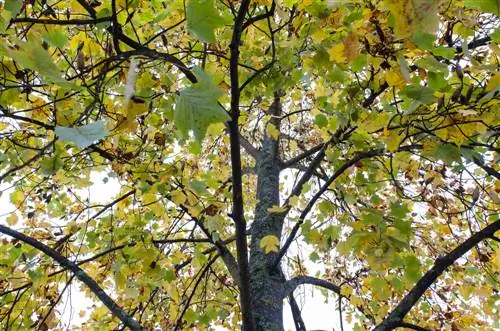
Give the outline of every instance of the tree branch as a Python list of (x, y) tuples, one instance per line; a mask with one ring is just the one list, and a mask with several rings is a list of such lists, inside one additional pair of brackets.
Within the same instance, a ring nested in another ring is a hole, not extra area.
[(288, 297), (293, 317), (296, 330), (297, 331), (307, 331), (307, 329), (304, 322), (302, 318), (300, 309), (293, 295), (293, 293), (291, 293)]
[[(317, 201), (337, 178), (343, 174), (348, 169), (362, 159), (369, 158), (387, 153), (385, 149), (379, 149), (375, 150), (360, 152), (356, 154), (339, 168), (335, 172), (323, 185), (315, 195), (311, 199), (301, 213), (289, 236), (280, 250), (273, 267), (276, 268), (279, 264), (281, 259), (286, 253), (298, 232), (306, 217)], [(409, 151), (409, 150), (421, 148), (421, 145), (407, 145), (399, 148), (398, 151)]]
[(246, 221), (244, 217), (244, 213), (242, 189), (242, 180), (240, 142), (240, 136), (238, 122), (240, 111), (239, 107), (240, 97), (239, 77), (238, 66), (241, 40), (241, 36), (243, 29), (244, 20), (251, 0), (242, 0), (237, 15), (234, 21), (234, 26), (230, 46), (230, 76), (231, 84), (230, 88), (231, 92), (231, 121), (229, 122), (230, 140), (231, 162), (233, 185), (232, 194), (233, 200), (232, 217), (235, 223), (236, 235), (237, 261), (239, 269), (240, 279), (240, 298), (242, 317), (242, 328), (246, 331), (255, 331), (255, 324), (253, 319), (248, 258), (248, 252), (246, 234)]
[(0, 232), (19, 240), (37, 249), (50, 257), (63, 267), (69, 270), (93, 292), (110, 311), (112, 314), (120, 319), (124, 325), (128, 326), (131, 330), (138, 331), (146, 330), (138, 324), (139, 323), (114, 302), (97, 283), (97, 282), (75, 263), (63, 256), (55, 250), (35, 239), (10, 228), (0, 224)]
[(496, 221), (473, 235), (445, 256), (436, 259), (434, 265), (417, 283), (410, 291), (400, 302), (397, 306), (379, 325), (375, 327), (374, 331), (386, 331), (391, 330), (400, 325), (400, 324), (406, 315), (417, 302), (424, 293), (437, 279), (446, 269), (481, 241), (487, 238), (491, 238), (496, 231), (500, 230), (500, 221)]
[(318, 286), (330, 290), (341, 296), (340, 287), (325, 280), (317, 278), (310, 276), (297, 276), (285, 282), (283, 288), (282, 299), (283, 299), (290, 295), (297, 287), (301, 285), (308, 284)]
[(11, 23), (29, 23), (34, 24), (57, 25), (89, 25), (112, 21), (112, 17), (104, 17), (92, 19), (74, 19), (60, 20), (52, 19), (34, 18), (24, 17), (22, 18), (15, 18), (11, 19)]

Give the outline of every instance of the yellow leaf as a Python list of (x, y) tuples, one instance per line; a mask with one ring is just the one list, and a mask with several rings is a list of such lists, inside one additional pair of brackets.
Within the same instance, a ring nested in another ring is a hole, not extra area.
[(186, 200), (187, 199), (185, 195), (182, 191), (176, 190), (172, 192), (171, 193), (171, 197), (173, 202), (178, 205), (182, 205)]
[(400, 143), (403, 138), (403, 137), (398, 134), (399, 133), (394, 130), (388, 132), (390, 133), (384, 137), (384, 140), (386, 144), (388, 152), (395, 152), (398, 148)]
[(17, 224), (18, 220), (18, 216), (15, 214), (11, 214), (7, 219), (7, 221), (6, 219), (8, 225), (12, 226), (16, 224)]
[(489, 81), (487, 85), (485, 90), (487, 91), (491, 91), (500, 86), (500, 73), (496, 73)]
[(283, 206), (281, 207), (277, 205), (275, 205), (270, 208), (269, 208), (266, 210), (270, 213), (275, 213), (277, 214), (286, 212), (288, 208), (287, 206)]
[(342, 288), (341, 286), (341, 291), (340, 291), (342, 296), (349, 298), (353, 292), (353, 289), (350, 287), (343, 286)]
[(277, 252), (279, 251), (279, 247), (280, 241), (276, 236), (272, 235), (267, 235), (260, 240), (260, 248), (264, 249), (266, 255), (267, 254), (271, 252)]
[(299, 197), (294, 195), (290, 197), (289, 201), (291, 206), (297, 206), (299, 202)]
[(498, 272), (500, 271), (500, 249), (497, 249), (495, 253), (495, 255), (493, 260), (494, 270)]
[(401, 86), (405, 84), (407, 82), (406, 81), (401, 73), (402, 72), (398, 69), (391, 69), (386, 75), (386, 79), (387, 83), (391, 86)]
[(143, 195), (143, 199), (142, 200), (145, 205), (147, 205), (151, 204), (156, 201), (157, 201), (157, 197), (156, 194), (152, 193), (147, 193)]
[(17, 207), (18, 207), (23, 203), (25, 198), (23, 192), (19, 191), (15, 191), (10, 194), (10, 202), (16, 206)]
[(276, 127), (276, 126), (270, 123), (269, 123), (266, 128), (266, 134), (274, 140), (278, 140), (279, 138), (280, 132)]
[(344, 63), (347, 59), (344, 53), (345, 49), (345, 48), (344, 44), (336, 44), (328, 50), (329, 57), (331, 61), (338, 63)]
[(308, 7), (314, 3), (314, 0), (302, 0), (297, 3), (299, 3), (298, 8), (299, 11), (304, 9)]

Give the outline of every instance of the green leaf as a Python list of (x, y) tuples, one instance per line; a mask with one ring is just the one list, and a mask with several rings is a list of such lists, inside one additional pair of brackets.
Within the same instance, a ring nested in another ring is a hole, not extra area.
[(450, 86), (449, 87), (448, 82), (445, 78), (443, 73), (439, 73), (429, 72), (428, 75), (428, 84), (431, 89), (442, 92), (449, 90)]
[(326, 116), (322, 114), (319, 114), (315, 116), (315, 118), (314, 123), (320, 128), (326, 127), (328, 124), (328, 120)]
[(436, 101), (436, 97), (433, 95), (435, 91), (430, 88), (421, 86), (413, 85), (408, 85), (400, 92), (410, 98), (418, 101), (424, 104), (428, 104), (432, 103)]
[(408, 205), (398, 202), (396, 203), (391, 203), (390, 206), (390, 214), (396, 218), (405, 218), (408, 214), (409, 212)]
[(15, 17), (20, 11), (24, 2), (23, 0), (5, 0), (4, 5), (4, 9), (10, 12), (11, 16), (11, 17)]
[(194, 33), (199, 40), (211, 43), (216, 43), (215, 29), (224, 25), (225, 21), (215, 7), (213, 0), (190, 0), (190, 1), (186, 9), (187, 26), (190, 31)]
[(492, 40), (493, 41), (498, 44), (500, 43), (500, 29), (495, 29), (493, 33), (492, 32), (490, 36)]
[(431, 50), (434, 46), (434, 41), (436, 40), (436, 36), (432, 34), (423, 32), (417, 32), (413, 34), (411, 38), (414, 43), (420, 48), (424, 50)]
[(313, 251), (309, 256), (309, 258), (312, 262), (316, 262), (316, 261), (320, 260), (320, 256), (316, 253), (318, 252)]
[(433, 54), (438, 55), (436, 56), (441, 56), (447, 59), (453, 59), (455, 55), (456, 51), (454, 48), (446, 47), (438, 47), (432, 50)]
[(51, 31), (48, 31), (43, 34), (42, 35), (42, 39), (46, 41), (52, 46), (56, 48), (61, 48), (65, 46), (68, 41), (68, 39), (66, 34), (63, 29), (58, 28)]
[(61, 75), (61, 71), (53, 61), (50, 54), (41, 46), (41, 39), (33, 39), (26, 42), (18, 40), (16, 43), (18, 50), (9, 49), (5, 48), (5, 50), (10, 57), (25, 68), (37, 71), (43, 78), (49, 82), (53, 82), (62, 87), (75, 90), (76, 89), (81, 89), (80, 87), (65, 80)]
[(198, 79), (198, 82), (180, 92), (175, 106), (174, 119), (176, 127), (179, 131), (184, 139), (189, 138), (189, 132), (192, 131), (197, 142), (200, 144), (206, 133), (207, 129), (210, 124), (228, 121), (230, 118), (223, 108), (218, 104), (217, 100), (223, 93), (222, 89), (213, 84), (209, 76), (197, 67), (194, 71)]
[(412, 255), (404, 258), (405, 270), (405, 278), (409, 280), (411, 282), (417, 282), (421, 275), (421, 271), (420, 268), (421, 266), (420, 261), (414, 256)]
[(428, 56), (426, 57), (418, 60), (414, 62), (417, 66), (421, 68), (426, 69), (432, 72), (442, 72), (447, 73), (448, 71), (448, 66), (438, 61), (433, 57), (432, 56)]
[(96, 141), (103, 139), (109, 133), (105, 127), (105, 121), (100, 121), (92, 123), (86, 125), (73, 128), (58, 126), (56, 126), (55, 131), (60, 140), (72, 142), (80, 148), (84, 148), (92, 145)]
[(451, 144), (439, 144), (436, 149), (434, 153), (434, 156), (438, 159), (442, 160), (446, 163), (444, 164), (450, 165), (454, 162), (456, 162), (460, 161), (460, 158), (461, 154), (459, 148)]
[(464, 3), (465, 6), (473, 9), (477, 9), (482, 11), (484, 12), (491, 13), (496, 15), (500, 15), (500, 2), (497, 0), (465, 0)]
[(53, 174), (62, 167), (62, 162), (59, 156), (55, 155), (54, 157), (47, 157), (42, 160), (40, 164), (43, 172), (48, 175)]

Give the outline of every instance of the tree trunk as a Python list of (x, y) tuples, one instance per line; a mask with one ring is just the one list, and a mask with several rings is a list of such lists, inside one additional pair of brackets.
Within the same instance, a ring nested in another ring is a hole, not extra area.
[[(267, 255), (259, 245), (261, 239), (268, 235), (273, 235), (280, 239), (283, 225), (283, 218), (278, 214), (268, 212), (269, 208), (280, 205), (279, 192), (279, 176), (280, 170), (278, 162), (278, 141), (266, 136), (263, 140), (257, 163), (257, 174), (258, 178), (257, 189), (257, 196), (258, 202), (255, 209), (255, 217), (252, 227), (252, 239), (250, 251), (250, 278), (254, 317), (257, 330), (276, 331), (283, 331), (283, 305), (282, 294), (284, 279), (279, 269), (272, 267), (277, 255), (273, 252)], [(269, 113), (275, 117), (269, 121), (279, 129), (279, 121), (280, 107), (279, 96), (276, 96)]]

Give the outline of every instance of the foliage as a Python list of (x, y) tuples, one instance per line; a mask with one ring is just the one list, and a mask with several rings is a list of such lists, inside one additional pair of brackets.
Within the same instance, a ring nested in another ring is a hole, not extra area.
[[(79, 307), (82, 330), (141, 329), (207, 329), (215, 325), (233, 329), (281, 330), (282, 300), (288, 297), (298, 331), (305, 328), (295, 299), (298, 285), (309, 284), (326, 288), (325, 295), (339, 298), (340, 319), (354, 323), (356, 329), (389, 330), (398, 327), (461, 330), (487, 330), (498, 326), (498, 286), (500, 269), (498, 204), (500, 188), (498, 158), (500, 74), (499, 1), (363, 0), (192, 0), (188, 1), (134, 0), (6, 0), (0, 3), (0, 185), (12, 208), (4, 208), (0, 228), (0, 325), (7, 329), (63, 329), (61, 319), (71, 283), (81, 281), (79, 289), (96, 303), (91, 307)], [(114, 183), (119, 186), (117, 195), (106, 201), (92, 201), (95, 190), (105, 190)], [(306, 266), (319, 262), (322, 270), (312, 278)]]

